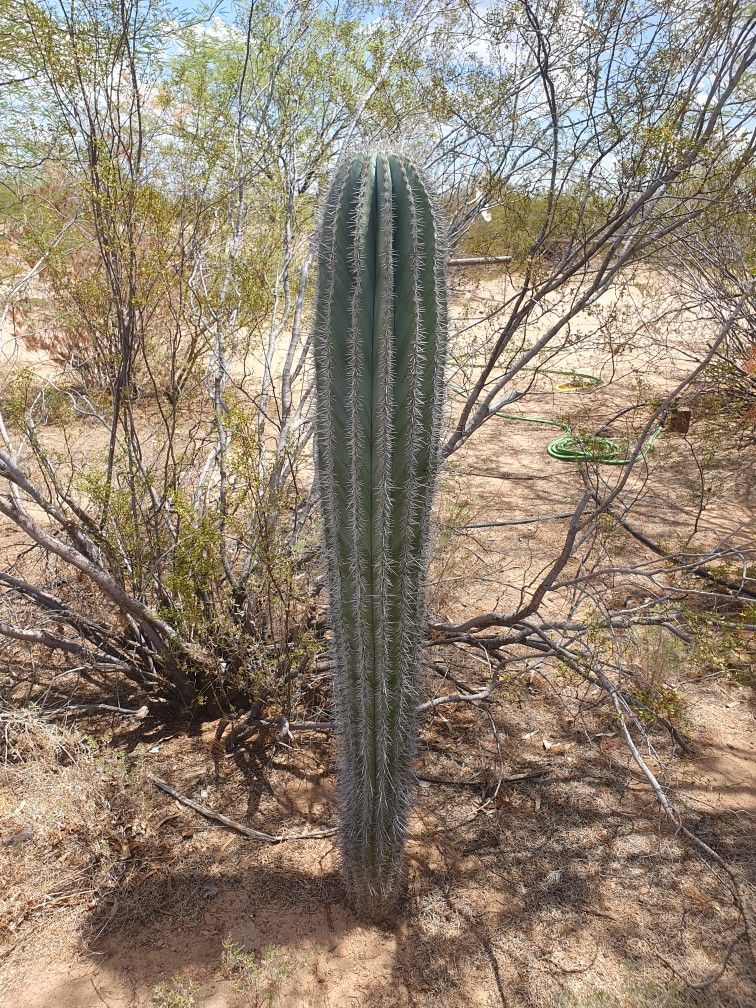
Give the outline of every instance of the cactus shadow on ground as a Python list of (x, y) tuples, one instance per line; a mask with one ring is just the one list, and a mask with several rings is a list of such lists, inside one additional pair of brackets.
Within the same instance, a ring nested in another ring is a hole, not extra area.
[[(168, 868), (119, 891), (119, 912), (95, 947), (99, 986), (105, 976), (117, 991), (130, 984), (142, 992), (176, 973), (193, 978), (208, 995), (202, 1006), (241, 1007), (221, 970), (223, 941), (229, 939), (258, 957), (271, 949), (296, 965), (281, 986), (280, 1005), (289, 1008), (359, 1004), (374, 1008), (486, 1005), (561, 1008), (582, 1004), (612, 1008), (738, 1008), (748, 1002), (751, 964), (745, 943), (738, 943), (723, 977), (700, 999), (679, 980), (707, 977), (721, 962), (736, 922), (729, 896), (715, 876), (671, 836), (646, 793), (628, 787), (628, 778), (610, 771), (605, 750), (577, 745), (570, 755), (558, 759), (534, 750), (518, 769), (542, 774), (506, 787), (488, 813), (476, 813), (487, 792), (441, 786), (421, 789), (416, 812), (409, 820), (407, 897), (400, 913), (380, 928), (356, 919), (347, 902), (332, 841), (264, 848), (198, 825), (185, 868)], [(693, 824), (707, 841), (717, 843), (736, 871), (746, 871), (754, 856), (738, 817), (701, 815)], [(332, 767), (291, 757), (274, 759), (268, 769), (281, 802), (286, 778), (298, 789), (317, 788), (332, 775)], [(201, 848), (203, 842), (217, 844), (212, 855)], [(141, 1002), (108, 1001), (116, 1008)]]

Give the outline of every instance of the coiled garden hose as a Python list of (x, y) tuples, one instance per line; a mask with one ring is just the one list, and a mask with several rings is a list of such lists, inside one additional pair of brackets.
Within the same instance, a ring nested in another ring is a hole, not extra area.
[(550, 457), (560, 461), (587, 461), (607, 465), (624, 465), (639, 459), (646, 459), (654, 443), (663, 429), (659, 425), (653, 432), (647, 444), (633, 457), (627, 456), (627, 448), (613, 439), (599, 436), (567, 434), (554, 440), (547, 446), (546, 450)]
[[(574, 433), (568, 424), (544, 418), (525, 417), (497, 411), (494, 415), (500, 419), (551, 426), (566, 432), (548, 444), (546, 451), (551, 458), (564, 462), (589, 462), (606, 465), (624, 465), (640, 459), (645, 460), (663, 429), (661, 424), (656, 427), (645, 446), (637, 453), (628, 454), (627, 447), (614, 439), (600, 436)], [(592, 388), (601, 384), (601, 378), (585, 372), (552, 370), (544, 373), (553, 373), (579, 377), (590, 380)], [(459, 391), (455, 390), (457, 397), (465, 397)]]

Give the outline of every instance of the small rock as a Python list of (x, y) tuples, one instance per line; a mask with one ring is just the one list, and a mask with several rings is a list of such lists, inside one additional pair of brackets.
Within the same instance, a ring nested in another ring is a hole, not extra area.
[(10, 846), (19, 844), (29, 840), (34, 836), (35, 831), (32, 826), (27, 826), (3, 837), (2, 842), (4, 846)]

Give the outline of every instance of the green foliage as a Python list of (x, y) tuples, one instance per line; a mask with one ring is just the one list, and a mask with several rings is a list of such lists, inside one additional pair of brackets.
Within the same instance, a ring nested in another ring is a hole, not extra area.
[(514, 268), (522, 268), (528, 263), (541, 272), (548, 271), (548, 257), (560, 258), (563, 250), (562, 243), (569, 242), (576, 246), (608, 218), (612, 203), (597, 192), (577, 187), (560, 192), (556, 199), (509, 185), (503, 186), (494, 180), (480, 180), (489, 195), (491, 220), (487, 221), (478, 215), (465, 234), (463, 246), (465, 255), (512, 255)]
[(156, 1008), (201, 1008), (204, 998), (202, 990), (194, 981), (184, 978), (179, 974), (177, 974), (167, 982), (162, 982), (155, 986), (153, 993), (153, 1003)]
[(636, 711), (641, 719), (651, 723), (658, 715), (677, 726), (685, 728), (687, 720), (684, 698), (679, 688), (670, 684), (670, 680), (678, 680), (685, 675), (689, 659), (684, 644), (665, 628), (651, 625), (635, 627), (628, 635), (625, 662), (632, 674), (632, 683), (627, 691), (642, 705)]
[[(753, 655), (748, 656), (751, 633), (748, 627), (754, 614), (746, 608), (739, 618), (724, 619), (722, 613), (705, 609), (688, 607), (684, 611), (685, 618), (693, 636), (692, 646), (690, 652), (691, 660), (699, 668), (705, 671), (713, 670), (729, 677), (740, 684), (743, 680), (742, 671), (753, 667)], [(745, 682), (751, 677), (746, 671)], [(742, 622), (743, 630), (739, 629)]]
[(628, 692), (640, 706), (635, 711), (642, 721), (652, 723), (658, 718), (662, 718), (679, 728), (685, 728), (687, 724), (684, 699), (679, 691), (664, 683), (654, 682), (646, 689), (640, 688), (632, 689)]
[(280, 1003), (283, 983), (294, 969), (295, 961), (280, 950), (270, 948), (258, 955), (246, 949), (228, 936), (223, 942), (223, 965), (242, 995), (247, 998), (250, 1008), (271, 1008)]
[(309, 580), (302, 572), (301, 558), (311, 545), (305, 535), (293, 545), (291, 537), (291, 514), (301, 502), (291, 482), (276, 487), (266, 469), (260, 469), (256, 443), (256, 416), (231, 397), (227, 419), (232, 435), (232, 448), (227, 455), (224, 498), (206, 488), (197, 489), (197, 458), (186, 456), (171, 488), (160, 485), (161, 461), (135, 475), (128, 457), (119, 453), (111, 476), (105, 466), (93, 464), (76, 475), (75, 485), (82, 504), (98, 523), (98, 540), (124, 587), (135, 597), (143, 601), (189, 645), (218, 657), (199, 702), (209, 699), (208, 689), (230, 700), (254, 693), (261, 687), (313, 658), (319, 649), (311, 623)]
[(0, 384), (0, 411), (8, 428), (12, 430), (24, 430), (30, 418), (35, 425), (43, 424), (59, 426), (70, 422), (74, 415), (71, 400), (64, 390), (53, 384), (40, 382), (32, 368), (23, 368), (6, 376)]

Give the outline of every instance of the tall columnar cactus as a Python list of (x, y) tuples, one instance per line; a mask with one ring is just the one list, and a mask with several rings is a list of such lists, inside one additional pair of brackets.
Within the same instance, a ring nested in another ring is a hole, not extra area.
[(397, 154), (374, 153), (343, 162), (323, 204), (315, 333), (317, 395), (316, 450), (327, 559), (335, 667), (335, 689), (341, 752), (341, 844), (344, 873), (358, 912), (379, 918), (389, 912), (401, 889), (407, 814), (412, 795), (417, 671), (425, 618), (425, 580), (430, 508), (438, 464), (446, 341), (446, 296), (439, 221), (423, 180), (410, 160)]

